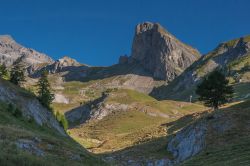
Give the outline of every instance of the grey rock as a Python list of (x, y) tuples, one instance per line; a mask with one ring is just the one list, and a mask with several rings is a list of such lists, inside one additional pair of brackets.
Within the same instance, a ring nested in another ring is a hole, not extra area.
[[(217, 68), (226, 68), (232, 61), (236, 61), (240, 58), (245, 57), (250, 55), (250, 41), (246, 40), (246, 38), (250, 38), (249, 36), (244, 37), (219, 44), (214, 50), (203, 56), (190, 67), (186, 70), (176, 79), (168, 86), (163, 86), (157, 89), (157, 88), (153, 90), (152, 95), (160, 99), (171, 99), (178, 100), (183, 99), (181, 100), (189, 101), (190, 94), (191, 95), (195, 96), (195, 88), (203, 78), (213, 71)], [(233, 42), (235, 44), (229, 44)], [(229, 71), (232, 72), (234, 71)]]
[(51, 64), (43, 66), (39, 65), (33, 65), (28, 68), (28, 73), (32, 78), (40, 77), (41, 73), (46, 70), (47, 71), (51, 74), (59, 73), (61, 77), (68, 81), (73, 80), (79, 80), (87, 76), (87, 75), (89, 71), (89, 66), (85, 65), (86, 64), (81, 64), (74, 59), (70, 58), (71, 57), (64, 56), (64, 57), (58, 60)]
[(80, 161), (81, 159), (80, 155), (78, 154), (72, 154), (70, 157), (71, 160), (75, 160)]
[(66, 112), (66, 114), (65, 115), (67, 120), (71, 123), (73, 123), (77, 121), (81, 123), (83, 123), (89, 120), (100, 120), (104, 118), (106, 116), (112, 113), (120, 111), (126, 111), (130, 109), (130, 106), (125, 104), (115, 103), (109, 104), (105, 103), (107, 95), (106, 94), (101, 97), (95, 100), (85, 104), (70, 111)]
[(123, 55), (119, 57), (119, 64), (127, 64), (129, 60), (129, 57), (127, 55)]
[(65, 136), (66, 135), (63, 129), (59, 124), (52, 113), (41, 105), (39, 101), (33, 96), (20, 90), (20, 89), (9, 83), (1, 79), (0, 80), (0, 101), (11, 103), (17, 107), (21, 110), (23, 115), (28, 118), (30, 119), (34, 119), (37, 124), (42, 125), (40, 126), (45, 125), (56, 130), (60, 133)]
[(199, 124), (191, 125), (177, 133), (176, 136), (173, 137), (168, 144), (167, 149), (167, 150), (173, 154), (174, 159), (174, 163), (179, 163), (195, 155), (201, 151), (205, 146), (205, 138), (207, 129), (206, 124), (207, 123), (197, 123)]
[(34, 64), (40, 64), (45, 63), (49, 64), (54, 62), (53, 59), (46, 55), (38, 52), (33, 49), (27, 48), (15, 42), (15, 41), (11, 36), (7, 35), (1, 35), (0, 38), (0, 64), (4, 64), (7, 66), (11, 66), (16, 63), (21, 63), (27, 67)]
[(165, 80), (170, 81), (177, 77), (179, 75), (188, 67), (195, 61), (200, 57), (200, 53), (195, 49), (181, 42), (163, 28), (160, 24), (155, 23), (146, 22), (136, 26), (136, 31), (135, 36), (133, 41), (131, 58), (130, 59), (130, 63), (136, 62), (141, 64), (147, 70), (156, 78)]
[(16, 141), (16, 146), (20, 149), (24, 150), (36, 155), (37, 156), (41, 157), (45, 156), (45, 152), (37, 146), (37, 143), (35, 141), (26, 139), (20, 139)]
[(173, 165), (172, 161), (166, 158), (162, 159), (160, 159), (151, 161), (147, 161), (147, 164), (145, 165), (150, 166), (172, 166)]

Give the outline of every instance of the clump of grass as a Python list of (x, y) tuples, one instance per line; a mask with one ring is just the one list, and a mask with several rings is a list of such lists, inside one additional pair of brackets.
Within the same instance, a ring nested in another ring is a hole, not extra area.
[[(1, 130), (0, 139), (0, 165), (3, 166), (34, 166), (32, 165), (40, 166), (44, 165), (48, 166), (69, 165), (75, 166), (86, 165), (106, 165), (101, 160), (91, 155), (84, 149), (78, 144), (68, 137), (65, 137), (61, 135), (54, 130), (45, 126), (40, 126), (33, 121), (30, 121), (24, 117), (20, 118), (16, 117), (16, 110), (14, 105), (0, 102), (0, 132)], [(17, 139), (24, 139), (33, 140), (34, 138), (38, 138), (42, 141), (36, 145), (45, 152), (45, 156), (41, 157), (35, 155), (28, 151), (17, 148), (16, 143)], [(73, 155), (79, 155), (79, 160), (75, 160), (70, 157)], [(50, 144), (51, 149), (46, 148)]]
[(57, 120), (64, 129), (66, 131), (68, 128), (68, 122), (64, 114), (62, 114), (58, 112), (57, 113), (56, 111), (55, 116)]
[(19, 108), (15, 107), (12, 103), (9, 103), (7, 109), (8, 113), (9, 112), (14, 116), (18, 118), (22, 117), (22, 112)]

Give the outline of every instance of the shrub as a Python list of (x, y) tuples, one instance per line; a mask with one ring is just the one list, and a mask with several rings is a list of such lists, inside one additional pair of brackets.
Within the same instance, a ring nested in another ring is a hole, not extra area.
[(14, 116), (18, 118), (18, 117), (22, 117), (22, 112), (19, 108), (15, 107), (12, 103), (9, 103), (7, 109), (8, 113), (9, 112)]
[(64, 129), (66, 131), (68, 128), (68, 122), (64, 114), (61, 114), (58, 112), (57, 111), (55, 115), (57, 120)]

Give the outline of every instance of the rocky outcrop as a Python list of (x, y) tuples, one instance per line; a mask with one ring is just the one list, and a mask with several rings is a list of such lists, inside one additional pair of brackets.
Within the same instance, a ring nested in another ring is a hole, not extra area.
[(130, 58), (126, 55), (123, 55), (119, 57), (119, 64), (127, 64), (129, 59)]
[[(233, 64), (243, 63), (238, 67), (238, 71), (245, 66), (243, 65), (248, 63), (246, 59), (250, 56), (250, 36), (247, 36), (219, 44), (214, 50), (207, 54), (203, 56), (190, 67), (183, 72), (180, 76), (168, 85), (157, 88), (154, 89), (151, 94), (153, 96), (160, 99), (169, 99), (180, 100), (188, 101), (191, 94), (195, 98), (195, 91), (196, 87), (203, 78), (216, 69), (223, 69), (226, 75), (234, 77), (232, 76), (237, 72), (232, 69)], [(244, 73), (245, 71), (240, 72)], [(245, 60), (241, 58), (245, 58)]]
[(180, 132), (177, 133), (175, 137), (174, 136), (168, 144), (167, 150), (173, 154), (174, 160), (175, 163), (179, 163), (195, 155), (201, 151), (205, 146), (205, 139), (207, 127), (206, 129), (206, 123), (200, 123), (198, 124), (189, 126)]
[(60, 75), (66, 79), (64, 80), (78, 80), (83, 78), (86, 77), (89, 70), (89, 66), (82, 64), (81, 64), (74, 59), (71, 58), (67, 56), (64, 56), (64, 57), (60, 59), (49, 65), (44, 66), (38, 65), (33, 65), (28, 68), (28, 72), (30, 76), (35, 78), (40, 76), (42, 72), (46, 70), (47, 71), (52, 74), (58, 73), (62, 74)]
[(24, 139), (20, 139), (16, 141), (16, 146), (20, 149), (31, 153), (35, 155), (40, 157), (44, 157), (45, 156), (45, 152), (36, 145), (38, 144), (42, 141), (38, 139), (38, 138), (34, 140)]
[(132, 106), (125, 104), (117, 103), (113, 102), (111, 103), (107, 102), (108, 98), (108, 94), (103, 94), (101, 97), (96, 99), (96, 100), (85, 103), (79, 107), (73, 109), (67, 112), (66, 113), (65, 115), (70, 124), (74, 124), (74, 122), (78, 122), (83, 123), (89, 120), (100, 120), (112, 113), (120, 111), (128, 111)]
[(34, 119), (34, 121), (38, 124), (42, 126), (43, 125), (47, 126), (56, 130), (63, 135), (66, 135), (63, 129), (59, 124), (52, 113), (41, 105), (37, 99), (33, 96), (27, 92), (15, 86), (10, 83), (0, 79), (0, 101), (4, 102), (11, 103), (17, 107), (22, 111), (23, 115), (29, 119)]
[(48, 64), (53, 63), (53, 59), (46, 55), (38, 52), (33, 49), (23, 47), (23, 46), (15, 42), (15, 40), (10, 36), (6, 35), (2, 35), (1, 37), (0, 35), (0, 64), (5, 64), (6, 66), (10, 66), (14, 64), (15, 63), (22, 63), (23, 65), (28, 66), (35, 64), (39, 64), (46, 63)]
[(208, 113), (207, 115), (201, 117), (197, 120), (187, 126), (173, 135), (171, 139), (168, 141), (167, 150), (169, 152), (172, 154), (171, 161), (174, 165), (178, 164), (196, 155), (201, 152), (205, 149), (212, 143), (212, 144), (216, 143), (216, 139), (220, 138), (217, 136), (221, 136), (223, 135), (229, 131), (234, 129), (236, 124), (235, 120), (226, 114), (230, 114), (229, 113), (225, 111), (219, 110), (221, 111)]
[(131, 56), (129, 60), (131, 64), (132, 63), (136, 62), (141, 64), (147, 70), (156, 78), (171, 81), (181, 73), (195, 61), (200, 57), (200, 53), (195, 49), (181, 42), (168, 32), (159, 24), (155, 23), (146, 22), (136, 26), (136, 30), (133, 42), (132, 48), (132, 52)]

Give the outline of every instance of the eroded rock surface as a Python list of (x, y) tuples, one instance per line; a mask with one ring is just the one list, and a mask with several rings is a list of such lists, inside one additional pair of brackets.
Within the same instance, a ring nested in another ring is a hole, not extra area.
[(173, 80), (177, 76), (184, 70), (200, 57), (200, 53), (195, 49), (181, 42), (163, 28), (160, 24), (156, 23), (145, 22), (136, 26), (136, 30), (132, 47), (132, 54), (130, 58), (130, 62), (132, 63), (135, 61), (143, 65), (143, 67), (151, 73), (155, 78), (162, 79), (169, 81)]
[(22, 90), (7, 82), (0, 79), (0, 101), (11, 103), (16, 106), (22, 111), (23, 115), (27, 117), (28, 118), (34, 119), (37, 124), (41, 125), (45, 125), (51, 128), (55, 129), (63, 135), (66, 135), (63, 129), (59, 124), (52, 113), (41, 105), (39, 101), (33, 96), (27, 92)]
[(11, 36), (7, 35), (1, 35), (0, 38), (0, 64), (5, 64), (6, 66), (10, 66), (14, 64), (15, 63), (21, 63), (27, 66), (29, 66), (35, 64), (40, 64), (45, 63), (49, 64), (54, 62), (53, 59), (46, 55), (38, 52), (33, 49), (27, 48), (15, 42), (15, 41)]

